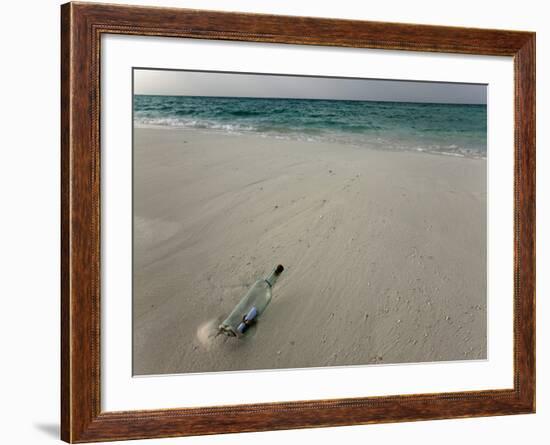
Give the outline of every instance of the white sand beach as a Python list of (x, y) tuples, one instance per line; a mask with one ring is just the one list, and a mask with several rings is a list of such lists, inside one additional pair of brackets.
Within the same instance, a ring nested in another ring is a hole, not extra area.
[[(409, 152), (393, 152), (326, 143), (292, 141), (252, 135), (235, 135), (186, 129), (135, 128), (134, 133), (134, 339), (133, 369), (135, 375), (175, 373), (479, 359), (486, 358), (486, 160)], [(273, 291), (273, 300), (255, 327), (242, 339), (213, 336), (220, 321), (225, 318), (253, 282), (269, 273), (279, 263), (286, 267)]]

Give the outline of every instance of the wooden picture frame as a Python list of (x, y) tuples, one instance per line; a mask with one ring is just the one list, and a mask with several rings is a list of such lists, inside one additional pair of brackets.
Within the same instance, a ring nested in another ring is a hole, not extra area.
[[(70, 443), (315, 427), (528, 413), (535, 412), (535, 33), (328, 19), (82, 3), (68, 3), (61, 6), (61, 233), (61, 438)], [(100, 400), (100, 307), (101, 303), (100, 286), (100, 76), (101, 38), (102, 34), (117, 34), (225, 40), (488, 55), (513, 56), (515, 69), (514, 326), (514, 389), (322, 400), (213, 407), (120, 412), (102, 412)]]

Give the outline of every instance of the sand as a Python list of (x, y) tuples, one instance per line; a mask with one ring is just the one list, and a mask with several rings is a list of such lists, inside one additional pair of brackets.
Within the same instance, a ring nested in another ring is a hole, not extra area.
[[(422, 153), (392, 152), (325, 143), (292, 141), (249, 135), (234, 135), (183, 129), (136, 128), (134, 135), (134, 244), (133, 369), (135, 375), (173, 373), (485, 359), (486, 351), (486, 161)], [(286, 268), (273, 291), (273, 300), (255, 327), (242, 339), (214, 336), (218, 324), (233, 308), (253, 282), (269, 273), (280, 262)]]

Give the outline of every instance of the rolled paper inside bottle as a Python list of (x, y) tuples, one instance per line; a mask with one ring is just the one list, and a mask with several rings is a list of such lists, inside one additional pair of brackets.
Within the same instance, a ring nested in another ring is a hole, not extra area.
[(241, 322), (237, 328), (237, 330), (240, 334), (244, 334), (247, 330), (248, 329), (248, 325), (246, 323), (242, 322)]
[(257, 317), (258, 313), (256, 307), (252, 307), (244, 317), (243, 319), (244, 323), (248, 324), (254, 320)]
[(248, 329), (251, 324), (257, 316), (258, 312), (256, 308), (254, 307), (253, 306), (243, 318), (243, 320), (237, 327), (237, 332), (241, 334), (244, 334)]

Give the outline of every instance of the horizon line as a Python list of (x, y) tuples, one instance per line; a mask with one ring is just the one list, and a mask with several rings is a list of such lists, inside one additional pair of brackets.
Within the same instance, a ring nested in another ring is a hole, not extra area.
[(257, 99), (280, 100), (305, 100), (328, 101), (340, 101), (344, 102), (348, 101), (359, 102), (371, 102), (394, 103), (426, 104), (431, 105), (466, 105), (487, 106), (487, 103), (457, 102), (433, 102), (429, 101), (423, 102), (396, 100), (380, 100), (358, 99), (336, 99), (314, 98), (286, 97), (256, 96), (224, 96), (214, 95), (210, 96), (206, 95), (171, 94), (152, 93), (135, 93), (134, 91), (133, 96), (152, 96), (175, 97), (189, 97), (235, 99)]

